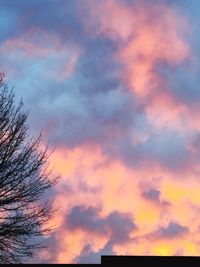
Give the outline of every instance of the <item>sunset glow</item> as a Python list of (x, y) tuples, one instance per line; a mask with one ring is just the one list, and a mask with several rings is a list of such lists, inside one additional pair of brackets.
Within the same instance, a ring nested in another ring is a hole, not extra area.
[(100, 263), (100, 255), (200, 255), (200, 128), (199, 47), (199, 19), (200, 0), (101, 0), (32, 0), (28, 1), (0, 0), (0, 68), (5, 72), (9, 87), (13, 87), (18, 100), (22, 96), (26, 108), (29, 112), (28, 124), (32, 134), (36, 135), (42, 130), (44, 144), (48, 141), (53, 152), (49, 160), (49, 164), (56, 174), (61, 174), (61, 180), (51, 194), (57, 211), (48, 224), (58, 226), (58, 230), (50, 236), (44, 237), (48, 250), (42, 250), (33, 258), (31, 262), (48, 263)]

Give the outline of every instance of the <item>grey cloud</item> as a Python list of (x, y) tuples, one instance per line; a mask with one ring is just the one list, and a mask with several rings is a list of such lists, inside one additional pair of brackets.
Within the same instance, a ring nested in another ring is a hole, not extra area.
[(86, 245), (83, 250), (77, 258), (76, 261), (76, 263), (87, 264), (97, 264), (101, 263), (101, 256), (104, 255), (113, 255), (115, 254), (113, 250), (112, 249), (112, 245), (109, 241), (104, 247), (97, 252), (94, 252), (91, 247), (90, 245)]
[(182, 137), (178, 135), (175, 131), (168, 131), (162, 132), (158, 134), (151, 132), (151, 128), (150, 126), (149, 133), (147, 131), (147, 139), (137, 144), (133, 144), (130, 138), (126, 139), (118, 139), (115, 145), (115, 152), (127, 165), (131, 167), (139, 168), (142, 166), (150, 166), (153, 162), (158, 162), (164, 167), (172, 171), (183, 171), (184, 168), (188, 168), (190, 165), (189, 152), (184, 141)]
[(98, 234), (111, 236), (108, 238), (112, 244), (129, 242), (130, 238), (129, 235), (132, 230), (133, 232), (137, 228), (130, 216), (130, 214), (123, 213), (116, 211), (111, 212), (108, 216), (104, 218), (100, 218), (98, 213), (99, 209), (91, 207), (77, 206), (72, 208), (70, 213), (66, 219), (67, 227), (72, 230), (78, 228), (82, 229), (86, 231), (93, 232)]
[(150, 188), (150, 189), (143, 192), (142, 195), (146, 200), (150, 201), (155, 204), (160, 206), (160, 208), (165, 208), (170, 206), (171, 205), (168, 201), (162, 200), (161, 201), (160, 196), (161, 192), (158, 190), (154, 188)]
[(147, 191), (143, 192), (143, 196), (147, 199), (151, 200), (155, 202), (158, 202), (159, 204), (160, 200), (160, 191), (156, 189), (152, 188)]
[(73, 230), (74, 229), (80, 228), (86, 231), (95, 232), (101, 234), (106, 234), (107, 232), (105, 223), (104, 219), (99, 218), (98, 215), (98, 209), (97, 209), (90, 207), (86, 208), (83, 206), (74, 206), (67, 218), (67, 226), (71, 229)]
[(158, 232), (160, 237), (171, 238), (179, 236), (183, 234), (185, 234), (189, 232), (189, 229), (186, 227), (179, 224), (175, 222), (170, 222), (168, 226), (166, 228), (162, 227), (160, 228)]

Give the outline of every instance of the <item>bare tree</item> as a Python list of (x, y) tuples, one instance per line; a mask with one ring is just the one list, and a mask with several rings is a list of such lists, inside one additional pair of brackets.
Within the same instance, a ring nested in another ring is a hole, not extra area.
[(0, 263), (19, 263), (25, 261), (27, 257), (32, 256), (35, 249), (41, 246), (38, 237), (42, 236), (52, 231), (46, 225), (52, 213), (52, 203), (47, 199), (45, 200), (44, 193), (58, 182), (58, 177), (52, 177), (51, 173), (46, 165), (48, 157), (47, 148), (41, 151), (41, 137), (34, 139), (29, 137), (28, 128), (26, 124), (27, 117), (27, 113), (23, 112), (23, 105), (21, 101), (18, 106), (15, 106), (15, 96), (12, 90), (8, 90), (6, 83), (4, 83), (4, 77), (1, 73), (0, 78)]

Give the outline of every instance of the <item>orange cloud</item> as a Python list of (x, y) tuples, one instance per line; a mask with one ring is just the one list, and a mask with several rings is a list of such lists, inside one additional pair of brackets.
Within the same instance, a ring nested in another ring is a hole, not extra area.
[[(115, 210), (124, 213), (130, 213), (133, 221), (137, 225), (137, 229), (130, 233), (131, 240), (126, 245), (114, 244), (113, 251), (118, 254), (165, 255), (173, 255), (177, 253), (181, 250), (184, 255), (188, 254), (197, 255), (199, 252), (197, 245), (198, 238), (194, 239), (194, 234), (200, 238), (198, 231), (199, 222), (197, 212), (191, 205), (198, 206), (200, 202), (198, 186), (200, 186), (195, 174), (191, 180), (186, 179), (187, 173), (181, 181), (176, 175), (166, 171), (158, 165), (152, 166), (145, 169), (129, 169), (119, 160), (110, 160), (103, 154), (98, 146), (83, 146), (71, 150), (61, 149), (52, 154), (51, 163), (57, 171), (61, 173), (62, 177), (62, 181), (57, 188), (57, 195), (54, 202), (58, 204), (60, 211), (60, 215), (54, 218), (54, 223), (62, 225), (66, 222), (66, 216), (74, 206), (82, 204), (87, 207), (101, 207), (99, 214), (99, 219), (103, 219)], [(104, 247), (110, 238), (109, 233), (105, 235), (89, 233), (85, 229), (71, 230), (66, 228), (57, 232), (57, 240), (61, 247), (56, 261), (60, 263), (66, 262), (71, 263), (78, 257), (86, 244), (90, 244), (93, 252), (97, 252)], [(151, 240), (149, 237), (161, 224), (164, 228), (171, 221), (177, 221), (181, 224), (185, 225), (191, 230), (187, 235), (187, 241), (181, 236), (176, 238), (176, 241), (171, 242), (170, 239), (164, 238), (162, 240), (156, 239)], [(142, 190), (151, 187), (159, 188), (160, 192), (160, 203), (157, 204), (149, 201), (142, 196)], [(80, 186), (80, 180), (85, 185), (85, 189)], [(66, 190), (68, 186), (72, 192)], [(167, 201), (170, 205), (164, 205)], [(155, 177), (161, 177), (159, 180)]]

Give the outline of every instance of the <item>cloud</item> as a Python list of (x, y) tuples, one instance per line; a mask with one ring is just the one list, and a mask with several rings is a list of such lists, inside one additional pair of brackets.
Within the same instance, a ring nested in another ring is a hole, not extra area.
[(136, 226), (131, 219), (128, 214), (121, 214), (117, 211), (113, 211), (112, 213), (108, 215), (107, 219), (107, 223), (109, 226), (111, 230), (111, 242), (115, 244), (116, 243), (124, 243), (128, 242), (130, 238), (129, 236), (130, 232), (131, 232), (136, 229)]
[(80, 255), (75, 261), (77, 263), (85, 264), (100, 263), (101, 261), (101, 256), (104, 255), (113, 255), (115, 254), (112, 249), (112, 247), (111, 245), (107, 243), (104, 247), (97, 252), (93, 252), (90, 246), (86, 246), (83, 250)]
[(150, 189), (147, 191), (143, 192), (143, 196), (146, 198), (156, 202), (160, 202), (160, 191), (153, 188), (151, 189)]
[(161, 238), (174, 238), (183, 234), (189, 233), (187, 232), (189, 231), (187, 227), (179, 225), (179, 224), (174, 222), (170, 222), (168, 226), (166, 228), (162, 227), (159, 230), (159, 234)]
[[(5, 41), (8, 37), (10, 38), (14, 38), (23, 34), (28, 30), (32, 28), (41, 28), (46, 31), (53, 35), (57, 36), (72, 43), (79, 41), (82, 34), (82, 26), (79, 22), (79, 19), (76, 15), (76, 8), (79, 4), (77, 2), (70, 0), (68, 1), (58, 0), (56, 5), (53, 0), (44, 0), (42, 3), (40, 0), (32, 1), (26, 2), (28, 1), (21, 0), (16, 3), (11, 0), (5, 1), (1, 0), (1, 2), (7, 15), (13, 19), (14, 19), (14, 30), (10, 30), (11, 27), (9, 23), (4, 25), (5, 37), (1, 39)], [(1, 20), (5, 20), (5, 17), (2, 17)]]
[(78, 206), (75, 206), (70, 213), (67, 218), (67, 224), (69, 228), (69, 229), (74, 230), (72, 229), (80, 228), (87, 231), (94, 232), (101, 234), (105, 234), (106, 232), (105, 226), (105, 222), (103, 219), (99, 219), (98, 216), (98, 210), (91, 207), (87, 208), (82, 207)]
[(74, 206), (71, 211), (67, 218), (67, 226), (69, 230), (82, 229), (85, 231), (91, 232), (102, 235), (110, 235), (111, 233), (110, 240), (111, 244), (128, 242), (130, 237), (129, 236), (130, 232), (136, 229), (136, 227), (131, 218), (129, 214), (124, 214), (117, 211), (111, 212), (107, 217), (103, 218), (99, 217), (98, 213), (98, 209), (92, 207)]
[(90, 243), (84, 246), (80, 254), (75, 261), (77, 263), (95, 263), (100, 261), (101, 255), (109, 255), (114, 254), (111, 248), (117, 244), (125, 244), (130, 241), (130, 236), (129, 236), (132, 231), (136, 230), (136, 226), (132, 220), (129, 214), (124, 214), (117, 211), (111, 212), (107, 217), (101, 218), (98, 213), (101, 210), (90, 207), (87, 208), (83, 206), (75, 206), (72, 210), (68, 216), (66, 222), (67, 220), (67, 228), (71, 231), (78, 229), (82, 229), (84, 231), (98, 235), (103, 235), (107, 236), (107, 243), (97, 252), (95, 252)]
[(102, 1), (96, 0), (61, 0), (25, 1), (0, 0), (1, 7), (0, 14), (0, 66), (7, 74), (9, 87), (14, 87), (17, 98), (23, 97), (26, 109), (30, 110), (28, 125), (33, 136), (43, 131), (45, 141), (49, 139), (54, 152), (49, 159), (54, 171), (61, 174), (62, 179), (52, 194), (56, 200), (54, 204), (58, 211), (49, 223), (60, 226), (57, 232), (44, 240), (49, 246), (49, 251), (41, 251), (32, 261), (64, 263), (99, 263), (101, 254), (174, 255), (199, 255), (199, 212), (200, 194), (199, 185), (200, 161), (199, 146), (200, 116), (198, 83), (199, 65), (199, 1), (137, 0)]

